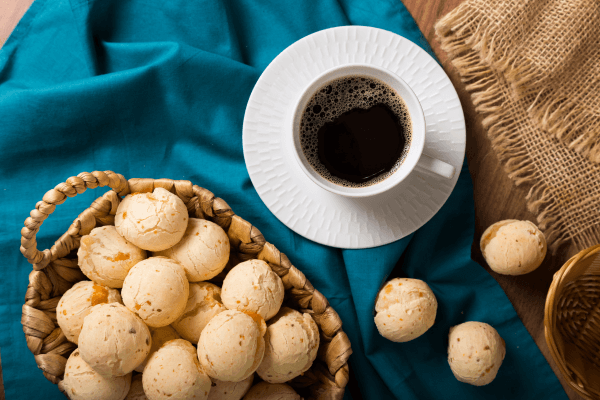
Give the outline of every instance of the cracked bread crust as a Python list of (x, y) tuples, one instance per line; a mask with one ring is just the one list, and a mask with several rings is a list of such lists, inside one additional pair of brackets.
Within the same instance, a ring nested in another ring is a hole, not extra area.
[(175, 339), (166, 343), (156, 352), (150, 358), (142, 376), (142, 380), (144, 391), (149, 400), (182, 400), (191, 399), (206, 400), (211, 389), (211, 380), (199, 364), (196, 354), (196, 349), (187, 341), (183, 339)]
[(198, 343), (202, 331), (212, 318), (221, 312), (227, 310), (225, 306), (221, 303), (221, 288), (211, 283), (206, 282), (190, 283), (189, 296), (187, 302), (186, 307), (182, 315), (170, 325), (184, 338), (194, 344)]
[(151, 345), (151, 336), (148, 328), (141, 319), (122, 305), (117, 303), (95, 305), (85, 319), (79, 339), (79, 351), (83, 360), (102, 376), (123, 376), (133, 371), (148, 356)]
[(506, 354), (505, 342), (494, 328), (488, 324), (474, 321), (470, 321), (450, 328), (448, 343), (448, 362), (456, 379), (462, 382), (477, 386), (487, 385), (494, 380)]
[(521, 275), (531, 272), (539, 267), (544, 260), (547, 250), (547, 244), (543, 233), (531, 221), (504, 220), (496, 223), (487, 228), (480, 239), (480, 247), (485, 260), (493, 271), (506, 275)]
[(126, 307), (141, 318), (147, 325), (156, 328), (169, 325), (182, 315), (186, 306), (189, 293), (189, 285), (183, 267), (176, 261), (163, 257), (151, 257), (133, 266), (125, 280), (121, 294)]
[(285, 307), (269, 322), (265, 338), (265, 355), (257, 370), (258, 375), (265, 381), (272, 383), (284, 383), (306, 372), (312, 365), (316, 358), (320, 342), (318, 327), (310, 315), (306, 313), (302, 314), (295, 310)]
[(146, 251), (141, 249), (128, 241), (119, 234), (113, 225), (94, 228), (89, 235), (82, 236), (78, 253), (78, 264), (85, 275), (90, 279), (97, 283), (113, 288), (122, 288), (123, 282), (129, 271), (134, 265), (147, 258)]
[(115, 217), (115, 226), (118, 233), (132, 243), (144, 250), (157, 251), (165, 250), (177, 244), (184, 235), (188, 222), (188, 211), (183, 201), (176, 195), (162, 188), (157, 188), (151, 193), (136, 193), (126, 196), (119, 205)]
[(380, 334), (387, 339), (396, 342), (406, 342), (414, 339), (422, 335), (434, 324), (437, 312), (437, 299), (428, 285), (422, 280), (406, 278), (395, 278), (386, 283), (377, 296), (375, 307), (376, 314), (374, 320)]
[(127, 395), (130, 389), (131, 379), (131, 373), (121, 376), (104, 377), (94, 370), (82, 359), (78, 348), (68, 358), (65, 368), (64, 380), (62, 382), (63, 388), (65, 392), (71, 400), (99, 400), (108, 399), (123, 400)]
[(73, 343), (78, 344), (79, 335), (83, 326), (84, 319), (90, 312), (93, 306), (100, 304), (116, 302), (122, 304), (122, 300), (118, 290), (99, 285), (90, 281), (83, 281), (77, 283), (62, 296), (57, 306), (56, 311), (57, 322), (67, 339)]
[(190, 218), (184, 235), (178, 243), (169, 249), (154, 253), (155, 256), (163, 256), (168, 257), (177, 261), (185, 268), (187, 278), (191, 282), (196, 282), (209, 280), (218, 275), (226, 266), (229, 258), (230, 248), (230, 244), (228, 236), (222, 228), (216, 224), (210, 221), (202, 219)]
[(148, 361), (154, 352), (155, 352), (166, 343), (172, 340), (181, 339), (180, 335), (170, 326), (166, 326), (160, 328), (150, 329), (151, 335), (151, 347), (148, 355), (144, 361), (139, 365), (135, 369), (135, 371), (143, 373), (145, 367)]
[(258, 323), (251, 315), (235, 310), (228, 310), (220, 313), (212, 319), (203, 330), (198, 343), (198, 357), (202, 366), (211, 378), (232, 382), (237, 382), (245, 379), (254, 373), (263, 358), (265, 346), (264, 333), (260, 325), (264, 324), (261, 317)]
[(223, 282), (221, 296), (223, 304), (229, 309), (234, 309), (246, 312), (253, 312), (258, 314), (266, 321), (276, 315), (282, 305), (284, 296), (284, 287), (281, 279), (269, 266), (265, 261), (253, 259), (241, 263), (237, 265), (228, 273)]

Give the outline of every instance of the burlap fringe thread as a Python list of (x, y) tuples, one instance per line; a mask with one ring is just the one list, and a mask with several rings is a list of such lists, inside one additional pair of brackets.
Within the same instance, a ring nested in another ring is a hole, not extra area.
[[(208, 219), (216, 223), (226, 231), (230, 239), (233, 255), (241, 261), (258, 258), (267, 262), (274, 272), (282, 278), (286, 292), (286, 298), (301, 312), (309, 313), (319, 326), (321, 341), (317, 359), (308, 371), (289, 383), (296, 388), (307, 388), (311, 399), (328, 400), (341, 400), (349, 379), (348, 359), (352, 352), (349, 339), (342, 329), (342, 320), (323, 295), (313, 287), (304, 274), (293, 266), (288, 258), (273, 245), (267, 242), (258, 229), (234, 213), (224, 200), (216, 197), (208, 190), (195, 185), (188, 181), (175, 181), (168, 179), (125, 179), (122, 175), (109, 171), (95, 171), (91, 173), (82, 173), (48, 191), (30, 214), (22, 228), (21, 251), (33, 266), (22, 310), (22, 323), (28, 347), (34, 355), (37, 364), (46, 378), (63, 389), (61, 384), (67, 359), (76, 346), (68, 341), (57, 324), (56, 307), (62, 295), (75, 283), (86, 279), (71, 254), (78, 248), (81, 237), (87, 234), (95, 227), (114, 223), (114, 216), (122, 197), (132, 192), (150, 192), (157, 187), (162, 187), (179, 196), (185, 203), (191, 216)], [(93, 188), (107, 186), (113, 189), (94, 201), (92, 205), (77, 217), (67, 232), (49, 250), (37, 251), (36, 235), (42, 223), (55, 209), (57, 205), (89, 188)]]
[[(482, 17), (479, 11), (470, 8), (469, 3), (465, 2), (437, 22), (435, 28), (444, 50), (450, 54), (456, 55), (476, 51), (477, 60), (465, 65), (463, 56), (463, 69), (483, 62), (502, 74), (511, 85), (513, 95), (517, 99), (533, 95), (535, 99), (527, 111), (539, 127), (564, 143), (570, 149), (586, 157), (593, 162), (600, 163), (600, 115), (592, 115), (575, 101), (568, 98), (559, 98), (539, 84), (545, 77), (540, 69), (535, 66), (530, 59), (519, 57), (517, 48), (512, 43), (506, 43), (505, 38), (498, 34), (500, 25)], [(596, 76), (596, 82), (600, 80), (600, 76)], [(469, 91), (478, 90), (472, 87)]]
[[(496, 73), (484, 64), (492, 65), (503, 73), (511, 74), (522, 90), (526, 92), (529, 82), (534, 82), (537, 78), (529, 66), (514, 66), (515, 58), (510, 52), (510, 46), (501, 46), (495, 40), (495, 27), (480, 18), (479, 14), (469, 8), (467, 3), (463, 3), (436, 23), (435, 29), (441, 44), (441, 48), (451, 56), (451, 62), (459, 72), (476, 108), (484, 117), (482, 123), (492, 141), (492, 145), (510, 178), (514, 180), (516, 185), (526, 184), (531, 186), (526, 199), (529, 210), (537, 215), (538, 224), (543, 231), (552, 251), (571, 240), (559, 211), (560, 205), (554, 200), (545, 184), (535, 176), (536, 172), (528, 153), (520, 143), (517, 122), (507, 108), (503, 107), (502, 100), (504, 94), (499, 84)], [(574, 106), (570, 108), (567, 102), (550, 102), (545, 104), (540, 100), (533, 110), (534, 114), (541, 118), (543, 126), (554, 125), (550, 128), (558, 135), (564, 135), (566, 130), (575, 132), (573, 126), (579, 116)], [(579, 137), (571, 144), (579, 149), (588, 146), (584, 151), (600, 160), (600, 143), (590, 146), (592, 138), (580, 130)], [(580, 248), (590, 247), (600, 242), (600, 227), (592, 227), (579, 235), (576, 241)], [(567, 116), (573, 120), (562, 124), (556, 123), (557, 119), (567, 120)], [(506, 49), (502, 52), (495, 52), (497, 48)]]

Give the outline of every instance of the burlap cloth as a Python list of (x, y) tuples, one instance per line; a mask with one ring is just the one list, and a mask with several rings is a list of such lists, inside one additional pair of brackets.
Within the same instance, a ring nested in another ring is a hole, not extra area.
[(436, 32), (441, 44), (464, 81), (478, 112), (484, 115), (483, 125), (487, 130), (493, 146), (507, 172), (517, 185), (526, 184), (531, 186), (527, 199), (528, 208), (536, 214), (539, 225), (554, 250), (563, 243), (572, 242), (581, 249), (600, 243), (600, 0), (467, 0), (436, 23)]

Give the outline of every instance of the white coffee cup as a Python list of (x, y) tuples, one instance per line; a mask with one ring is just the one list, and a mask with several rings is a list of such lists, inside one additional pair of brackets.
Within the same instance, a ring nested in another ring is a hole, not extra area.
[[(323, 73), (316, 78), (302, 91), (289, 115), (287, 132), (290, 137), (285, 139), (291, 142), (292, 153), (303, 171), (315, 184), (330, 192), (348, 197), (364, 197), (373, 196), (387, 191), (396, 186), (406, 178), (415, 168), (435, 174), (447, 179), (452, 179), (456, 169), (451, 165), (431, 157), (423, 153), (426, 130), (425, 120), (422, 107), (417, 97), (407, 83), (390, 71), (375, 66), (360, 64), (348, 64), (341, 66), (335, 67)], [(408, 109), (412, 126), (411, 140), (407, 154), (399, 167), (388, 177), (381, 181), (365, 187), (345, 187), (332, 182), (320, 175), (310, 164), (306, 158), (301, 146), (299, 130), (302, 117), (308, 103), (316, 92), (326, 84), (337, 79), (348, 76), (364, 76), (374, 78), (383, 82), (393, 89), (404, 101)]]

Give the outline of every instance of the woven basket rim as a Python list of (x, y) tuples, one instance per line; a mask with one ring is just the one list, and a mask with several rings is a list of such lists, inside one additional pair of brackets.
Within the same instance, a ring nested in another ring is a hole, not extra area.
[[(76, 260), (68, 257), (74, 249), (79, 248), (79, 239), (98, 225), (113, 225), (117, 206), (127, 194), (139, 192), (150, 192), (159, 187), (166, 189), (180, 197), (186, 205), (191, 218), (206, 218), (216, 223), (224, 229), (230, 240), (232, 252), (242, 261), (254, 258), (264, 260), (283, 281), (287, 297), (299, 312), (308, 312), (318, 325), (321, 339), (317, 358), (309, 370), (289, 383), (293, 386), (310, 392), (310, 399), (342, 399), (349, 379), (348, 359), (352, 352), (349, 338), (342, 329), (341, 319), (322, 294), (312, 286), (304, 274), (291, 264), (290, 260), (273, 245), (267, 242), (259, 230), (250, 223), (235, 214), (224, 200), (215, 196), (212, 192), (185, 180), (138, 178), (125, 179), (122, 175), (109, 171), (95, 171), (91, 173), (84, 172), (68, 179), (47, 192), (27, 219), (22, 230), (21, 251), (32, 265), (21, 321), (28, 346), (47, 379), (56, 384), (63, 390), (61, 383), (68, 356), (77, 346), (68, 341), (57, 324), (55, 309), (63, 293), (76, 282), (89, 279), (81, 273)], [(99, 197), (73, 221), (67, 232), (58, 239), (52, 248), (41, 251), (37, 249), (36, 235), (45, 219), (54, 212), (56, 206), (88, 189), (105, 186), (112, 189)]]
[[(596, 400), (600, 399), (600, 391), (596, 388), (592, 388), (584, 382), (585, 371), (580, 371), (569, 364), (560, 348), (562, 340), (562, 336), (557, 326), (558, 313), (557, 309), (561, 301), (564, 290), (569, 283), (577, 281), (586, 269), (584, 269), (587, 263), (593, 261), (592, 257), (600, 257), (600, 244), (588, 248), (583, 250), (569, 259), (555, 274), (549, 289), (545, 304), (544, 317), (545, 338), (551, 354), (561, 373), (570, 386), (581, 396), (586, 399), (592, 400)], [(597, 372), (600, 373), (600, 367)]]

